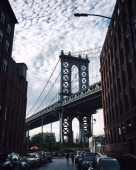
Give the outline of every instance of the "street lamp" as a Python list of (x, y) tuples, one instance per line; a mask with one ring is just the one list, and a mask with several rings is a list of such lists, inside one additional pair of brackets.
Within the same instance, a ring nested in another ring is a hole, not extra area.
[(136, 41), (136, 28), (135, 23), (136, 25), (136, 20), (132, 20), (131, 18), (131, 22), (128, 22), (124, 21), (109, 17), (101, 15), (94, 14), (82, 13), (75, 13), (74, 16), (77, 17), (85, 17), (92, 16), (96, 16), (109, 19), (115, 21), (120, 22), (125, 24), (130, 25), (133, 27), (134, 37), (135, 43)]

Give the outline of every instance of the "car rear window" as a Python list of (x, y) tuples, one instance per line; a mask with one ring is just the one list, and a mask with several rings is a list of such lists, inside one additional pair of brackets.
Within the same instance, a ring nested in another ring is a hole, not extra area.
[(93, 161), (93, 160), (95, 156), (96, 155), (86, 155), (85, 158), (86, 161)]
[(116, 170), (114, 169), (119, 170), (120, 170), (120, 166), (117, 160), (113, 159), (114, 160), (106, 159), (101, 159), (100, 162), (100, 170), (106, 170), (104, 169), (109, 170)]

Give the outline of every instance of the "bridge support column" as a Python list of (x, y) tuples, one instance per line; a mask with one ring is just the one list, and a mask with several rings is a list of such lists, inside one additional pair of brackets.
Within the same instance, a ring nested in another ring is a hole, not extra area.
[(69, 129), (68, 127), (69, 133), (69, 139), (68, 141), (71, 145), (73, 142), (73, 137), (72, 124), (72, 118), (71, 117), (67, 118), (69, 119)]
[(63, 131), (63, 112), (62, 110), (59, 114), (59, 119), (60, 123), (59, 121), (60, 125), (59, 129), (60, 127), (59, 132), (60, 143), (63, 143), (64, 142)]
[(82, 143), (83, 141), (83, 117), (80, 117), (79, 120), (79, 142)]

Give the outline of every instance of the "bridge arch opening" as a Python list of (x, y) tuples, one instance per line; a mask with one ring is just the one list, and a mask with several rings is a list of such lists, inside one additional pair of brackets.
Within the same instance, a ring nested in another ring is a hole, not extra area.
[(71, 92), (74, 93), (78, 92), (79, 90), (79, 71), (77, 66), (75, 65), (73, 65), (71, 69)]
[(74, 143), (78, 144), (79, 142), (79, 120), (75, 117), (72, 121), (72, 125), (73, 139)]

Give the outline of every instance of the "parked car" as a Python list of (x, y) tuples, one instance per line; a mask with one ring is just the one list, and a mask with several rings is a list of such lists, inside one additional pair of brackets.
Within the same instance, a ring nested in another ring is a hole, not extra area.
[(20, 156), (21, 168), (21, 169), (26, 170), (30, 170), (31, 168), (31, 163), (28, 158), (27, 156), (22, 156), (21, 158)]
[(31, 167), (36, 167), (40, 166), (40, 157), (38, 153), (34, 152), (35, 153), (29, 153), (27, 154), (28, 160), (29, 162), (30, 160)]
[(75, 159), (75, 163), (78, 164), (79, 156), (81, 152), (82, 151), (77, 151), (76, 154)]
[(100, 156), (99, 157), (101, 156), (97, 153), (96, 153), (89, 152), (85, 153), (82, 161), (81, 162), (81, 169), (84, 170), (88, 170), (89, 167), (92, 163), (96, 156)]
[(109, 170), (120, 170), (121, 168), (119, 162), (117, 161), (118, 160), (112, 157), (102, 156), (101, 157), (97, 157), (95, 160), (88, 169), (89, 170), (106, 170), (104, 169)]
[(39, 153), (40, 159), (40, 164), (42, 165), (46, 163), (47, 162), (47, 158), (44, 151), (37, 151), (38, 155)]
[(84, 155), (86, 152), (85, 151), (81, 151), (79, 156), (78, 163), (78, 169), (80, 170), (81, 169), (81, 165), (83, 160)]
[(121, 170), (129, 170), (127, 169), (135, 170), (136, 168), (136, 156), (129, 154), (123, 154), (121, 155), (113, 155), (112, 157), (116, 158), (119, 163), (121, 167)]
[(5, 170), (3, 169), (8, 170), (12, 170), (10, 169), (15, 170), (21, 170), (21, 167), (20, 158), (19, 154), (15, 153), (8, 154), (4, 154), (0, 153), (0, 170)]
[(52, 162), (52, 156), (50, 152), (45, 152), (46, 158), (47, 158), (47, 162)]

